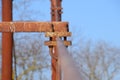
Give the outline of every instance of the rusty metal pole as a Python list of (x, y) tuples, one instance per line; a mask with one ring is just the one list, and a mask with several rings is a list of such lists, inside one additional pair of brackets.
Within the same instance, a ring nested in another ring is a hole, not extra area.
[(61, 21), (62, 19), (61, 20), (62, 9), (62, 5), (61, 7), (62, 0), (51, 0), (51, 21)]
[(62, 11), (62, 5), (61, 7), (62, 0), (58, 0), (57, 5), (58, 3), (58, 21), (62, 21), (62, 15), (61, 17)]
[[(61, 13), (62, 15), (61, 11), (62, 7), (61, 9), (61, 0), (51, 0), (51, 21), (61, 21)], [(61, 80), (61, 72), (59, 67), (58, 69), (58, 59), (55, 59), (53, 56), (51, 61), (52, 71), (52, 80)], [(56, 47), (52, 47), (50, 50), (50, 54), (51, 52), (54, 56), (58, 56), (57, 49)], [(56, 39), (57, 38), (54, 37), (50, 38), (50, 40), (55, 41)], [(54, 30), (53, 31), (54, 33)]]
[[(12, 44), (13, 40), (12, 37), (13, 39), (13, 34), (9, 32), (3, 32), (2, 35), (2, 80), (12, 80), (12, 48), (13, 44), (12, 46), (13, 42)], [(2, 0), (2, 21), (12, 21), (12, 0)]]

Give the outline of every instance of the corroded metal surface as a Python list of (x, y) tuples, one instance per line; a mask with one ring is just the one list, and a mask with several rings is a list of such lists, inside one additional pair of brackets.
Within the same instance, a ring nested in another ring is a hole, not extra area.
[[(55, 41), (45, 41), (45, 45), (50, 46), (56, 46), (57, 44), (57, 42)], [(64, 41), (64, 45), (66, 46), (70, 46), (71, 45), (71, 41)]]
[[(68, 22), (0, 22), (0, 32), (52, 32), (53, 31), (53, 27), (55, 31), (67, 31), (67, 28)], [(60, 27), (61, 25), (61, 29)]]
[[(11, 33), (4, 33), (6, 32), (2, 33), (2, 80), (12, 80), (12, 47), (13, 45), (12, 46), (13, 42), (13, 36), (12, 38), (13, 34)], [(2, 0), (2, 21), (12, 21), (12, 0)]]
[[(66, 36), (71, 36), (71, 34), (68, 29), (68, 23), (66, 22), (61, 22), (61, 17), (62, 11), (61, 4), (62, 0), (51, 0), (51, 22), (10, 22), (8, 21), (12, 21), (12, 0), (2, 0), (2, 20), (6, 22), (4, 22), (0, 23), (0, 31), (3, 32), (2, 37), (2, 80), (12, 80), (12, 50), (13, 38), (12, 40), (13, 34), (9, 32), (47, 32), (46, 35), (50, 37), (50, 41), (46, 41), (45, 44), (45, 45), (49, 46), (50, 52), (51, 55), (57, 56), (58, 55), (56, 46), (56, 37), (63, 37), (64, 39), (64, 43), (66, 46), (71, 45), (71, 42), (67, 40)], [(52, 57), (51, 61), (52, 75), (52, 80), (61, 80), (61, 71), (59, 66), (58, 65), (58, 59)]]
[[(61, 11), (62, 7), (61, 9), (61, 1), (63, 0), (51, 0), (51, 19), (52, 23), (54, 21), (61, 21), (61, 13), (62, 15)], [(51, 67), (52, 71), (52, 77), (51, 75), (52, 79), (53, 80), (61, 80), (61, 69), (59, 65), (58, 67), (58, 60), (52, 57), (51, 61), (51, 65), (52, 69)], [(50, 54), (53, 54), (54, 56), (58, 56), (57, 49), (56, 47), (49, 47), (50, 51)], [(56, 39), (56, 37), (50, 37), (50, 41), (55, 41)], [(54, 30), (56, 29), (54, 27), (53, 32), (56, 31), (58, 30)], [(61, 30), (63, 29), (59, 29), (58, 31)]]
[(60, 37), (64, 37), (71, 36), (71, 32), (46, 32), (45, 35), (45, 37), (57, 37), (55, 36)]
[[(58, 22), (55, 24), (53, 24), (54, 28), (53, 26), (54, 32), (61, 32), (62, 30), (62, 32), (66, 31), (64, 32), (68, 31), (68, 23), (66, 22), (64, 22), (64, 24)], [(59, 26), (58, 24), (59, 23)]]
[(50, 31), (51, 32), (52, 31), (52, 27), (51, 23), (45, 22), (3, 22), (1, 23), (0, 24), (0, 31), (3, 32), (43, 32)]

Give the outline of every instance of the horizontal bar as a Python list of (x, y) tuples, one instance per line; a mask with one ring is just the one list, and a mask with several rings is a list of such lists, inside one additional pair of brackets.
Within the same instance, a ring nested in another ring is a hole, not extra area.
[[(64, 31), (67, 30), (67, 29), (64, 28), (67, 28), (66, 26), (68, 25), (68, 22), (0, 22), (0, 32), (52, 32), (53, 30), (55, 31), (56, 30), (56, 31)], [(61, 27), (62, 30), (59, 30), (58, 27)], [(55, 27), (55, 30), (54, 30), (54, 27)]]
[(56, 36), (59, 37), (64, 37), (71, 36), (71, 32), (46, 32), (45, 37), (52, 37)]
[(54, 30), (54, 32), (63, 32), (66, 31), (64, 32), (68, 31), (66, 32), (70, 31), (68, 29), (68, 23), (66, 22), (62, 22), (64, 23), (53, 23), (54, 28), (53, 26)]
[[(57, 44), (57, 42), (55, 41), (45, 41), (45, 43), (44, 44), (48, 46), (56, 46)], [(71, 45), (71, 41), (64, 41), (64, 45), (67, 46)]]
[(62, 10), (64, 8), (58, 7), (53, 7), (50, 9), (55, 10)]

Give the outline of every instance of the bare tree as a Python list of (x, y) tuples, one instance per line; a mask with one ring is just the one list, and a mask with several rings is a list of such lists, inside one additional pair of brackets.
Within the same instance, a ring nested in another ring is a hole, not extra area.
[(115, 76), (120, 74), (120, 61), (119, 63), (120, 55), (120, 49), (113, 47), (112, 47), (105, 43), (104, 42), (102, 43), (99, 42), (95, 47), (91, 46), (89, 42), (87, 45), (87, 47), (86, 45), (83, 49), (83, 46), (79, 51), (78, 49), (78, 53), (76, 57), (75, 58), (75, 59), (77, 62), (80, 70), (82, 74), (86, 80), (114, 80)]
[[(22, 34), (17, 35), (18, 38), (19, 36), (19, 39), (14, 39), (15, 44), (14, 49), (15, 47), (15, 55), (12, 57), (15, 57), (14, 61), (16, 61), (14, 65), (13, 66), (16, 66), (17, 69), (16, 70), (14, 69), (13, 70), (14, 73), (12, 74), (17, 74), (17, 80), (33, 80), (36, 78), (34, 78), (36, 74), (40, 76), (37, 79), (39, 78), (41, 80), (48, 80), (46, 76), (45, 75), (44, 71), (47, 69), (47, 71), (50, 67), (50, 62), (49, 64), (50, 59), (49, 54), (48, 55), (46, 49), (44, 49), (45, 47), (43, 49), (43, 44), (40, 43), (43, 43), (42, 39), (40, 37), (39, 39), (34, 36), (34, 37), (31, 35), (22, 33)], [(45, 18), (44, 12), (43, 12), (39, 9), (41, 8), (40, 4), (41, 4), (46, 0), (42, 1), (44, 0), (13, 0), (13, 20), (16, 21), (34, 21), (32, 20), (36, 21), (41, 19), (41, 17), (44, 17)], [(39, 2), (40, 3), (39, 6), (39, 8), (35, 8), (32, 6), (36, 6), (34, 4)], [(30, 40), (29, 37), (32, 36), (32, 37)], [(0, 56), (0, 62), (1, 60), (1, 54)], [(13, 75), (13, 79), (15, 76), (16, 75)], [(1, 70), (1, 65), (0, 67), (0, 72)], [(21, 36), (24, 35), (25, 37)], [(12, 67), (14, 68), (15, 68), (16, 67)], [(1, 6), (0, 8), (1, 10)], [(14, 34), (16, 35), (16, 33)], [(40, 35), (39, 33), (38, 35)], [(16, 38), (16, 36), (14, 37)], [(1, 79), (1, 75), (0, 77)]]
[[(16, 65), (16, 69), (17, 67), (16, 71), (14, 68), (14, 72), (17, 72), (13, 74), (17, 74), (17, 80), (35, 80), (33, 79), (40, 80), (44, 80), (45, 76), (44, 78), (44, 74), (43, 74), (45, 69), (48, 70), (49, 70), (50, 66), (49, 60), (50, 62), (49, 54), (47, 54), (47, 50), (46, 52), (44, 48), (46, 47), (43, 47), (43, 40), (41, 38), (37, 39), (33, 39), (29, 37), (31, 36), (23, 36), (25, 37), (20, 37), (20, 39), (18, 38), (15, 39), (15, 57), (14, 55), (16, 62), (14, 65)], [(35, 74), (39, 75), (38, 78), (35, 78)], [(16, 77), (15, 75), (14, 77)], [(47, 80), (47, 76), (46, 79)], [(40, 35), (39, 36), (40, 38)]]
[[(49, 13), (47, 9), (45, 8), (47, 8), (46, 5), (42, 5), (46, 3), (48, 3), (44, 0), (45, 1), (41, 0), (14, 0), (13, 3), (13, 20), (16, 21), (33, 21), (44, 20), (45, 19), (46, 21), (46, 17), (48, 14)], [(45, 11), (47, 10), (48, 13), (44, 12)], [(48, 4), (48, 8), (49, 10), (49, 6)]]
[[(76, 53), (73, 56), (75, 59), (82, 74), (83, 77), (84, 75), (85, 80), (113, 80), (118, 73), (120, 73), (120, 61), (119, 63), (120, 55), (120, 51), (118, 48), (112, 47), (105, 43), (98, 43), (95, 47), (91, 46), (88, 42), (87, 46), (81, 46), (81, 49), (79, 49), (75, 51), (70, 51)], [(39, 40), (41, 39), (34, 39), (29, 40), (29, 37), (25, 36), (25, 37), (18, 36), (20, 37), (17, 41), (15, 38), (15, 51), (16, 63), (15, 62), (17, 69), (16, 68), (17, 74), (18, 80), (33, 80), (34, 78), (34, 74), (35, 74), (39, 75), (39, 79), (42, 80), (42, 79), (45, 80), (46, 77), (44, 77), (43, 70), (49, 68), (49, 59), (48, 54), (44, 54), (45, 52), (44, 51), (43, 44), (42, 46)], [(26, 20), (30, 20), (30, 21), (34, 20), (38, 20), (38, 16), (40, 15), (45, 17), (44, 13), (43, 13), (40, 11), (35, 11), (35, 10), (31, 8), (32, 2), (33, 1), (38, 1), (36, 0), (14, 0), (13, 5), (14, 9), (13, 11), (14, 15), (13, 17), (15, 21), (18, 20), (24, 21)], [(31, 41), (32, 40), (34, 41)]]
[[(16, 52), (15, 50), (17, 58), (15, 59), (17, 59), (17, 63), (16, 64), (18, 68), (19, 70), (20, 68), (20, 72), (17, 72), (18, 76), (18, 80), (25, 80), (23, 79), (28, 80), (34, 80), (34, 75), (36, 74), (38, 75), (39, 73), (40, 80), (44, 79), (43, 78), (43, 71), (45, 68), (48, 69), (50, 67), (48, 62), (51, 60), (48, 60), (49, 54), (47, 54), (47, 56), (45, 51), (43, 51), (43, 43), (41, 46), (40, 42), (41, 44), (40, 40), (34, 39), (29, 40), (28, 37), (26, 40), (26, 36), (25, 38), (24, 36), (20, 42), (15, 42), (16, 44)], [(40, 4), (43, 4), (42, 0), (21, 0), (17, 1), (19, 0), (14, 0), (13, 3), (13, 17), (14, 21), (36, 21), (41, 19), (41, 17), (45, 17), (44, 13), (45, 12), (41, 11), (41, 7)], [(36, 7), (38, 2), (39, 4), (40, 2), (39, 7)], [(23, 34), (27, 36), (30, 34)], [(45, 77), (44, 78), (45, 80)]]

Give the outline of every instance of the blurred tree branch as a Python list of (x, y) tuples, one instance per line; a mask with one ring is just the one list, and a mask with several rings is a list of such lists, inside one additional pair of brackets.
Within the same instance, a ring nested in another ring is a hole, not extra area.
[(104, 43), (99, 43), (95, 46), (94, 47), (88, 43), (87, 44), (84, 48), (81, 49), (83, 50), (78, 50), (77, 58), (76, 56), (75, 59), (77, 62), (81, 72), (87, 80), (113, 80), (116, 76), (119, 72), (120, 74), (120, 64), (117, 63), (119, 63), (120, 53), (120, 49), (112, 47), (107, 44), (103, 42)]

